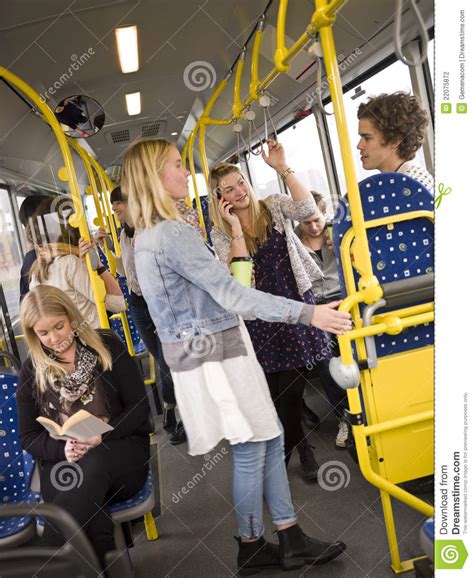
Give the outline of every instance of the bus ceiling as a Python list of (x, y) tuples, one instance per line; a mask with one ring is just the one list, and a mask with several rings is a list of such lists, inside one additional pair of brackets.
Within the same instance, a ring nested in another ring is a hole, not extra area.
[[(26, 12), (21, 3), (10, 3), (8, 9), (3, 11), (0, 32), (0, 51), (3, 65), (25, 81), (43, 96), (53, 110), (65, 98), (79, 94), (91, 96), (104, 107), (105, 123), (102, 130), (88, 139), (87, 143), (103, 166), (117, 165), (127, 145), (138, 137), (145, 136), (170, 139), (184, 144), (217, 84), (226, 76), (262, 15), (266, 11), (265, 28), (260, 49), (259, 72), (262, 79), (273, 67), (278, 7), (278, 0), (243, 0), (237, 3), (229, 3), (218, 0), (182, 0), (164, 5), (150, 0), (137, 3), (130, 0), (118, 0), (96, 6), (84, 0), (68, 8), (59, 0), (30, 3)], [(341, 73), (343, 82), (350, 82), (395, 52), (393, 37), (395, 22), (396, 0), (348, 0), (339, 12), (333, 28), (339, 61), (347, 63)], [(55, 140), (50, 130), (17, 95), (0, 82), (0, 107), (9, 114), (1, 116), (0, 168), (27, 174), (56, 187), (55, 177), (60, 160), (55, 161)], [(307, 96), (316, 81), (315, 61), (303, 50), (295, 59), (289, 71), (278, 75), (267, 93), (272, 99), (271, 113), (277, 128), (287, 124), (298, 110), (308, 109)], [(120, 69), (114, 29), (131, 25), (137, 26), (139, 70), (125, 75)], [(307, 0), (289, 4), (286, 23), (286, 46), (292, 46), (306, 28), (314, 11), (314, 1)], [(206, 140), (209, 162), (226, 157), (235, 150), (235, 136), (228, 126), (212, 126)], [(212, 111), (214, 118), (229, 118), (233, 100), (233, 80), (221, 94)], [(404, 43), (419, 36), (419, 26), (413, 11), (403, 5), (402, 24)], [(420, 0), (417, 5), (427, 29), (433, 26), (433, 0)], [(126, 95), (140, 92), (141, 111), (131, 117), (127, 111)], [(251, 79), (249, 57), (242, 74), (242, 92), (246, 91)], [(263, 123), (263, 113), (255, 107), (257, 127)], [(78, 175), (84, 173), (78, 164)]]

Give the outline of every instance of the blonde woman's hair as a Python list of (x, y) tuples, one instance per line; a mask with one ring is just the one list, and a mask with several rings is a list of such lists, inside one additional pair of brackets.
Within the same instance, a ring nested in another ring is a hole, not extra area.
[(170, 151), (176, 145), (165, 140), (156, 139), (152, 140), (139, 140), (135, 142), (127, 149), (123, 162), (123, 171), (121, 183), (122, 190), (127, 198), (135, 227), (139, 230), (153, 227), (160, 220), (181, 220), (180, 215), (176, 207), (176, 202), (164, 188), (159, 176)]
[(263, 245), (267, 239), (272, 227), (272, 218), (270, 210), (264, 201), (257, 199), (253, 190), (245, 175), (237, 166), (225, 162), (214, 165), (209, 173), (208, 191), (209, 207), (211, 219), (214, 227), (230, 237), (232, 237), (232, 227), (223, 219), (219, 210), (219, 201), (218, 194), (223, 193), (219, 184), (220, 179), (232, 173), (237, 173), (246, 182), (249, 192), (249, 209), (250, 221), (252, 225), (252, 232), (243, 231), (247, 248), (250, 254), (253, 255), (258, 251), (258, 245)]
[(27, 293), (21, 304), (21, 320), (23, 331), (29, 350), (35, 374), (36, 383), (40, 393), (43, 393), (59, 379), (63, 379), (67, 373), (63, 365), (52, 354), (47, 352), (34, 331), (34, 327), (42, 316), (53, 316), (66, 315), (71, 323), (73, 330), (71, 338), (78, 337), (89, 347), (97, 353), (102, 370), (109, 370), (113, 367), (111, 355), (101, 337), (84, 319), (72, 300), (62, 291), (56, 287), (45, 285), (39, 285)]

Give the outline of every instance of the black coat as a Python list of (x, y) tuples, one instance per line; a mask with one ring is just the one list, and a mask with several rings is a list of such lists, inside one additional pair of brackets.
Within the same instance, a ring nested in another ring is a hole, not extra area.
[[(116, 334), (110, 331), (98, 330), (112, 357), (112, 370), (101, 373), (101, 382), (110, 418), (109, 424), (115, 427), (113, 431), (105, 433), (101, 438), (105, 444), (107, 440), (131, 438), (142, 439), (145, 445), (149, 445), (150, 423), (149, 419), (150, 411), (143, 379), (136, 362), (130, 355)], [(64, 441), (53, 439), (36, 418), (42, 414), (34, 392), (36, 387), (34, 371), (30, 358), (22, 366), (16, 395), (19, 421), (19, 434), (22, 447), (34, 457), (43, 461), (54, 462), (65, 460)]]

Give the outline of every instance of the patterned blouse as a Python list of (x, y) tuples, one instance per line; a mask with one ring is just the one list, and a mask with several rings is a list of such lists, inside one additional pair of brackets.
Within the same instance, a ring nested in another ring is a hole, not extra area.
[[(295, 233), (291, 221), (303, 221), (319, 211), (311, 194), (301, 201), (296, 201), (290, 196), (277, 193), (267, 197), (265, 201), (271, 213), (274, 228), (285, 237), (293, 273), (295, 277), (299, 293), (301, 297), (311, 288), (314, 281), (323, 277), (321, 270), (311, 257), (301, 241)], [(220, 260), (226, 263), (231, 250), (232, 239), (218, 229), (212, 228), (211, 235), (214, 248)]]

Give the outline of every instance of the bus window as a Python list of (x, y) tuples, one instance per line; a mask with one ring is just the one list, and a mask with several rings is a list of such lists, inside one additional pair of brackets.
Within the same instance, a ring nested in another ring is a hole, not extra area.
[[(196, 173), (196, 178), (198, 193), (200, 197), (207, 196), (208, 192), (207, 191), (207, 184), (203, 173)], [(192, 200), (195, 198), (193, 183), (192, 177), (189, 175), (188, 179), (190, 195)]]
[(3, 287), (11, 319), (13, 324), (17, 320), (19, 313), (19, 300), (20, 296), (19, 287), (20, 273), (22, 262), (22, 252), (15, 231), (16, 226), (10, 203), (9, 194), (7, 189), (0, 186), (0, 282)]
[[(360, 162), (360, 156), (357, 146), (359, 140), (357, 112), (359, 105), (370, 97), (383, 93), (390, 93), (401, 91), (412, 93), (412, 86), (408, 67), (397, 61), (361, 84), (356, 91), (352, 90), (344, 94), (344, 103), (352, 151), (354, 156), (355, 166), (359, 181), (378, 172), (364, 170)], [(347, 189), (334, 116), (330, 115), (327, 119), (332, 147), (334, 155), (341, 193), (345, 194)], [(414, 160), (422, 166), (426, 166), (422, 148), (419, 148)], [(326, 107), (327, 112), (333, 112), (333, 106), (330, 102)]]
[(257, 198), (262, 200), (272, 194), (280, 192), (280, 188), (277, 175), (274, 169), (268, 166), (260, 156), (250, 155), (248, 162), (253, 188)]
[[(310, 115), (279, 134), (279, 139), (285, 148), (287, 162), (295, 171), (299, 179), (311, 190), (317, 191), (325, 196), (329, 200), (330, 195), (323, 157), (319, 142), (319, 138), (314, 115)], [(332, 206), (329, 201), (328, 206)]]
[(427, 56), (428, 62), (431, 78), (433, 81), (434, 77), (434, 70), (435, 72), (434, 63), (434, 40), (431, 40), (428, 44), (428, 51)]

